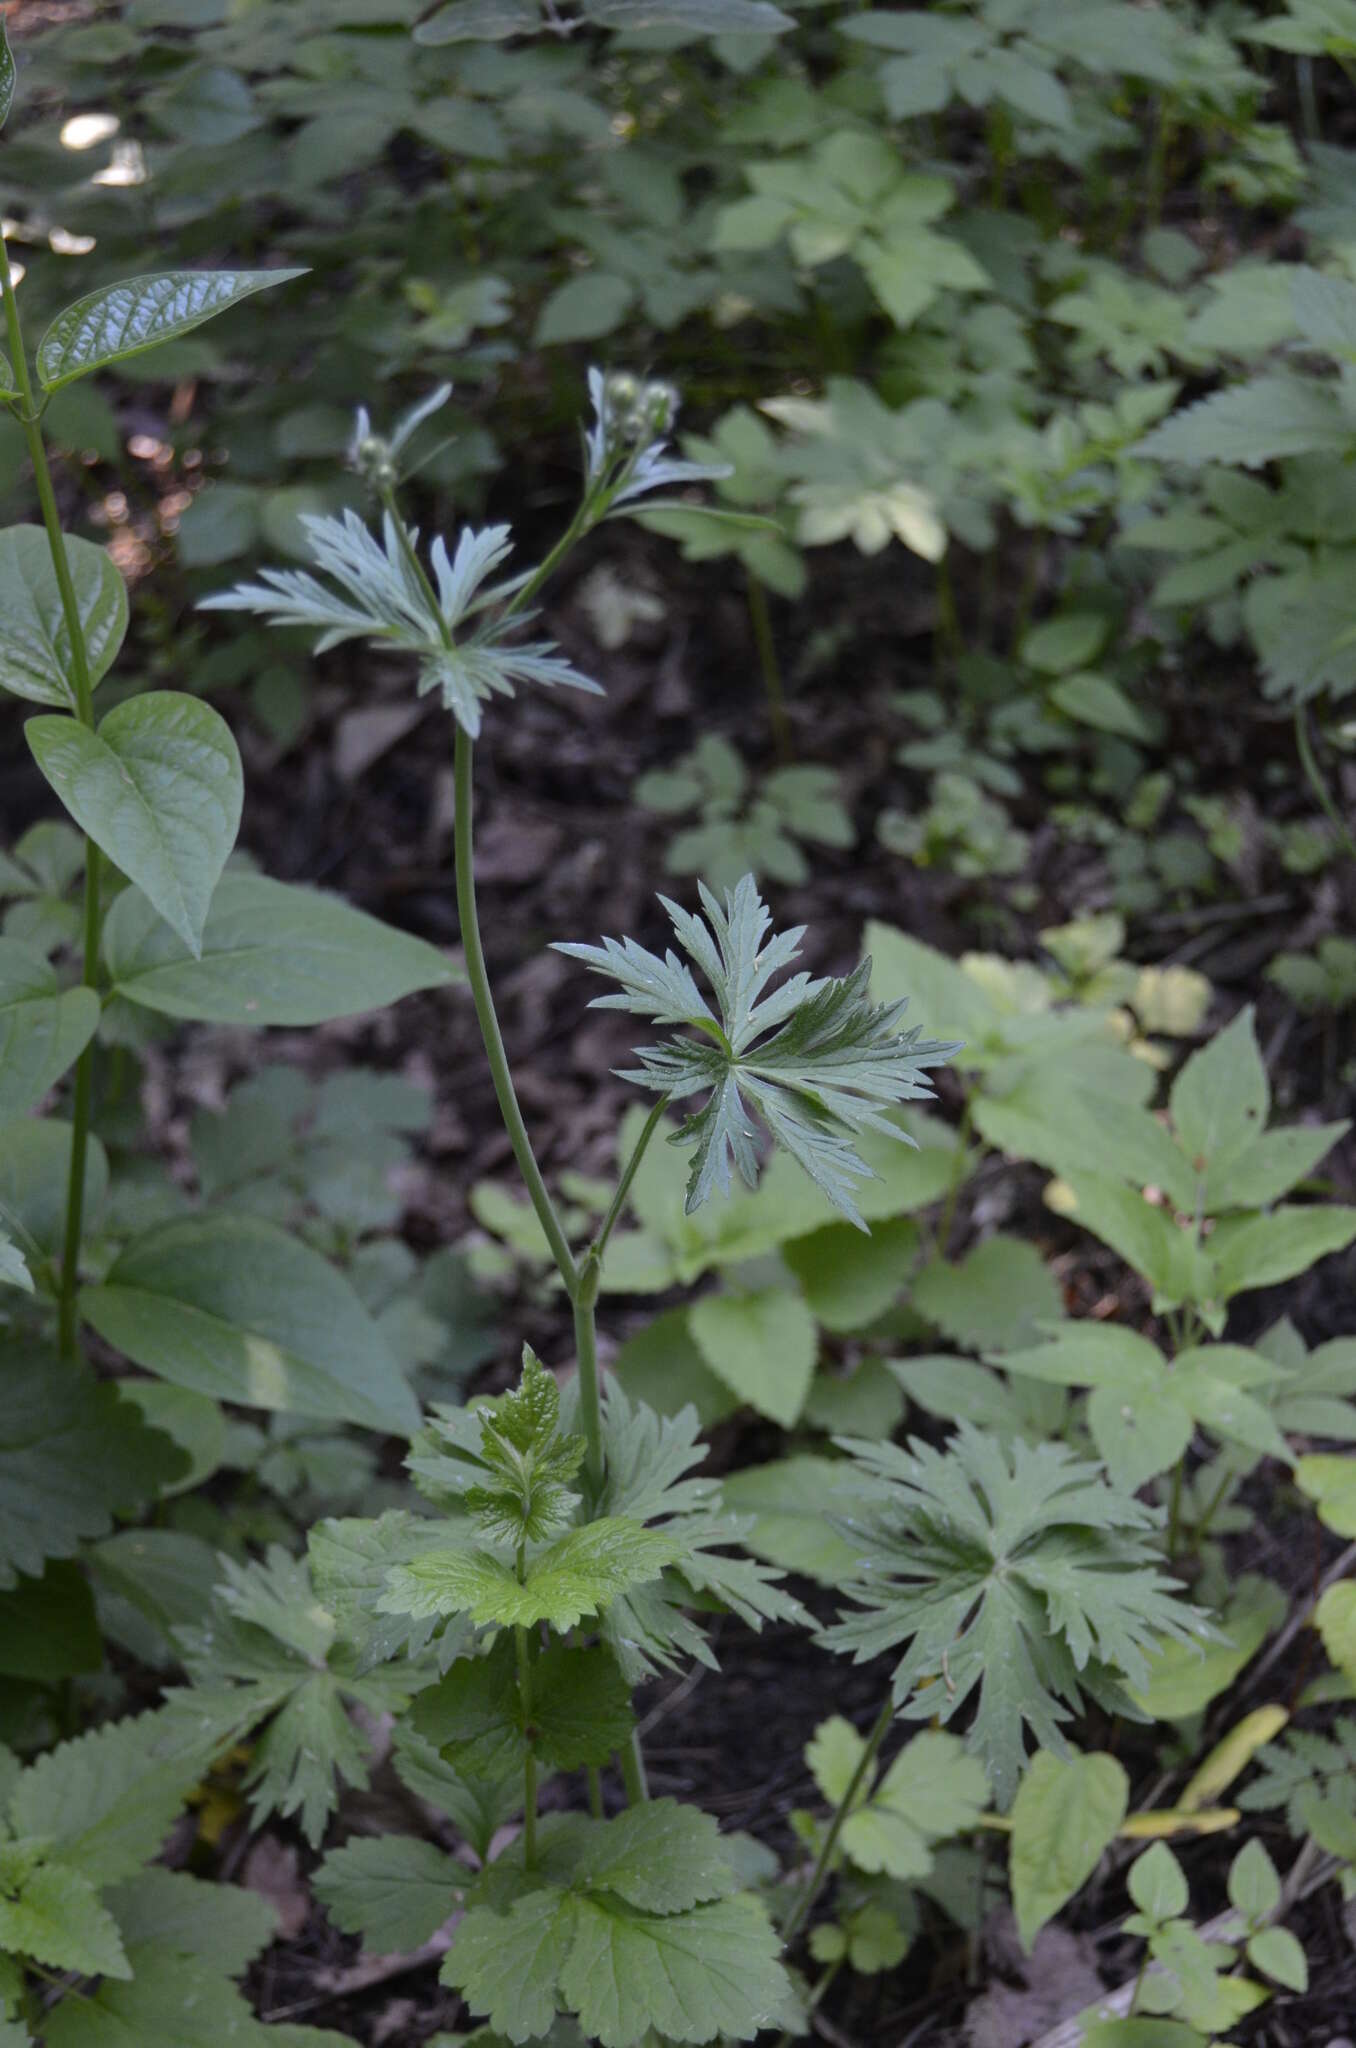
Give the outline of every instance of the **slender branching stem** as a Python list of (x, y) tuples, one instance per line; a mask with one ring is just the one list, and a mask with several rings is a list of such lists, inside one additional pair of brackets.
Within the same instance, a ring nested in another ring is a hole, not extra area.
[(843, 1825), (853, 1810), (859, 1793), (894, 1717), (894, 1702), (888, 1695), (868, 1736), (860, 1759), (828, 1825), (812, 1870), (793, 1905), (783, 1931), (783, 1946), (789, 1949), (803, 1928), (825, 1882)]
[(1184, 1450), (1174, 1466), (1171, 1485), (1167, 1538), (1167, 1554), (1170, 1561), (1176, 1556), (1181, 1532), (1181, 1514), (1186, 1458), (1187, 1454)]
[(619, 1181), (610, 1205), (588, 1254), (601, 1265), (612, 1232), (620, 1217), (639, 1167), (670, 1100), (669, 1096), (661, 1096), (652, 1109)]
[(1310, 735), (1306, 707), (1301, 704), (1296, 707), (1294, 718), (1296, 741), (1300, 763), (1314, 795), (1349, 855), (1356, 857), (1356, 843), (1326, 782), (1314, 751)]
[[(13, 278), (4, 239), (0, 233), (0, 281), (10, 353), (20, 399), (17, 411), (27, 444), (70, 647), (70, 664), (76, 715), (84, 726), (93, 729), (93, 689), (83, 628), (28, 369)], [(83, 1231), (85, 1178), (93, 1097), (95, 1043), (92, 1037), (77, 1060), (72, 1109), (72, 1136), (58, 1302), (60, 1350), (71, 1360), (78, 1355), (78, 1293), (80, 1245)], [(100, 856), (98, 847), (85, 836), (81, 978), (86, 987), (97, 989), (100, 933)]]
[(578, 1269), (535, 1157), (516, 1094), (491, 991), (478, 920), (473, 865), (473, 742), (461, 726), (457, 725), (454, 754), (454, 853), (456, 894), (467, 976), (499, 1107), (514, 1157), (558, 1269), (573, 1300), (578, 1287)]
[(747, 605), (767, 701), (770, 724), (777, 756), (784, 763), (791, 762), (795, 753), (782, 674), (777, 655), (765, 587), (750, 568), (746, 573)]
[(597, 1353), (596, 1304), (599, 1268), (593, 1260), (587, 1258), (582, 1269), (582, 1294), (575, 1297), (573, 1307), (575, 1348), (579, 1382), (580, 1413), (586, 1445), (585, 1468), (595, 1493), (601, 1489), (604, 1473), (604, 1458), (601, 1427), (601, 1400)]
[(619, 1753), (619, 1761), (628, 1803), (633, 1806), (647, 1803), (649, 1796), (647, 1776), (639, 1737), (634, 1731), (628, 1744)]

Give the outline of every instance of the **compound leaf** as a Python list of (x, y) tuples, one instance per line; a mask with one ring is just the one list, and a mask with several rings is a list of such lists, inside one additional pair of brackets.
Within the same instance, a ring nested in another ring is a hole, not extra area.
[(758, 1178), (751, 1110), (850, 1221), (867, 1228), (852, 1197), (853, 1181), (871, 1176), (852, 1140), (868, 1129), (912, 1143), (884, 1113), (891, 1105), (933, 1092), (924, 1070), (945, 1061), (958, 1047), (920, 1039), (919, 1030), (897, 1031), (905, 1001), (874, 1005), (868, 1000), (869, 959), (843, 980), (812, 980), (802, 971), (767, 993), (768, 981), (797, 956), (803, 926), (770, 937), (771, 917), (748, 874), (721, 903), (703, 883), (698, 889), (709, 924), (661, 897), (680, 943), (706, 976), (716, 996), (719, 1019), (701, 996), (690, 971), (670, 949), (662, 959), (629, 939), (590, 945), (560, 944), (555, 948), (620, 985), (621, 993), (595, 999), (593, 1007), (623, 1009), (661, 1023), (685, 1024), (700, 1035), (638, 1050), (641, 1066), (621, 1076), (675, 1100), (705, 1093), (707, 1100), (672, 1141), (694, 1149), (686, 1205), (693, 1212), (718, 1188), (728, 1195), (733, 1165), (751, 1188)]

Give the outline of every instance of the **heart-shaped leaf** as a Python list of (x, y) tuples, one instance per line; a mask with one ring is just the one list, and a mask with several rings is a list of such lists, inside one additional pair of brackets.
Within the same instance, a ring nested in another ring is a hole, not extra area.
[(176, 692), (147, 692), (114, 708), (95, 733), (70, 717), (43, 717), (28, 721), (25, 735), (40, 769), (77, 823), (144, 894), (196, 957), (200, 956), (203, 929), (214, 889), (237, 835), (243, 795), (243, 773), (235, 740), (221, 715), (198, 699)]
[(133, 277), (84, 296), (58, 314), (41, 339), (37, 359), (39, 376), (45, 390), (52, 391), (106, 365), (133, 357), (186, 333), (254, 293), (306, 274), (300, 269), (258, 271), (179, 271)]
[[(73, 710), (77, 707), (70, 643), (46, 533), (41, 527), (17, 526), (0, 530), (0, 616), (5, 621), (0, 643), (0, 687), (27, 700)], [(65, 544), (85, 645), (91, 681), (96, 686), (118, 654), (128, 622), (127, 594), (122, 577), (104, 549), (77, 538), (67, 537)]]

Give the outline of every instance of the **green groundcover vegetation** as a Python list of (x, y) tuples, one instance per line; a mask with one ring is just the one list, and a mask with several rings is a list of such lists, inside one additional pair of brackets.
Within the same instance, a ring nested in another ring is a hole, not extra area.
[[(1356, 969), (1349, 762), (1356, 720), (1356, 4), (1351, 0), (965, 0), (881, 9), (798, 0), (169, 0), (24, 6), (1, 34), (0, 683), (16, 812), (0, 853), (0, 2048), (333, 2048), (341, 2041), (619, 2048), (774, 2039), (961, 2039), (1136, 2048), (1328, 2038), (1356, 1984), (1341, 1908), (1356, 1892), (1356, 1342), (1344, 1156)], [(564, 717), (601, 683), (553, 634), (558, 571), (581, 543), (600, 670), (665, 608), (635, 564), (732, 599), (757, 665), (766, 747), (702, 728), (630, 791), (664, 849), (649, 937), (555, 932), (558, 971), (629, 1029), (613, 1174), (542, 1171), (499, 1026), (475, 900), (476, 747), (551, 691)], [(457, 947), (440, 946), (240, 853), (244, 730), (289, 761), (326, 673), (357, 703), (375, 666), (398, 675), (450, 767)], [(474, 1015), (512, 1172), (459, 1189), (475, 1229), (431, 1254), (402, 1232), (401, 1176), (423, 1155), (438, 1105), (401, 1071), (308, 1066), (294, 1035), (403, 1003)], [(747, 1630), (782, 1646), (781, 1685), (823, 1692), (796, 1797), (722, 1829), (702, 1797), (651, 1796), (644, 1716), (699, 1677), (718, 1733), (721, 1665)], [(902, 798), (864, 819), (813, 739), (826, 674), (851, 708), (855, 606), (921, 598), (928, 628), (888, 706)], [(939, 884), (976, 921), (968, 951), (875, 916), (831, 975), (778, 899), (863, 869)], [(252, 1039), (244, 1077), (165, 1146), (142, 1087), (206, 1027)], [(1307, 910), (1224, 992), (1161, 934), (1259, 930), (1278, 887)], [(1054, 2002), (1001, 2023), (988, 1930), (1008, 1911), (1008, 1979), (1054, 1979)], [(290, 1925), (239, 1864), (265, 1823), (294, 1856)], [(418, 1990), (397, 2017), (349, 2000), (359, 1950)], [(1061, 1981), (1048, 1940), (1062, 1929), (1100, 1968)], [(1036, 937), (1049, 861), (1081, 878)]]

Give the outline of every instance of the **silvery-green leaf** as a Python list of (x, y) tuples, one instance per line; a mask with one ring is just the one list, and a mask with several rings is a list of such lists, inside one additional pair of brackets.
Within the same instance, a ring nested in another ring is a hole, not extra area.
[(135, 356), (192, 330), (251, 294), (305, 275), (299, 268), (261, 271), (179, 271), (134, 277), (84, 296), (58, 314), (39, 344), (37, 363), (42, 386), (49, 392), (108, 364)]
[[(0, 688), (33, 702), (74, 710), (77, 704), (70, 643), (46, 533), (39, 527), (21, 525), (0, 530), (0, 614), (5, 626), (0, 638)], [(68, 535), (65, 546), (85, 641), (91, 684), (96, 686), (111, 665), (122, 643), (129, 617), (125, 582), (104, 548)]]
[(200, 700), (177, 691), (146, 692), (114, 708), (95, 733), (73, 718), (52, 716), (29, 720), (24, 731), (40, 769), (74, 819), (144, 894), (197, 957), (213, 892), (238, 831), (243, 795), (243, 773), (235, 740), (221, 715)]

